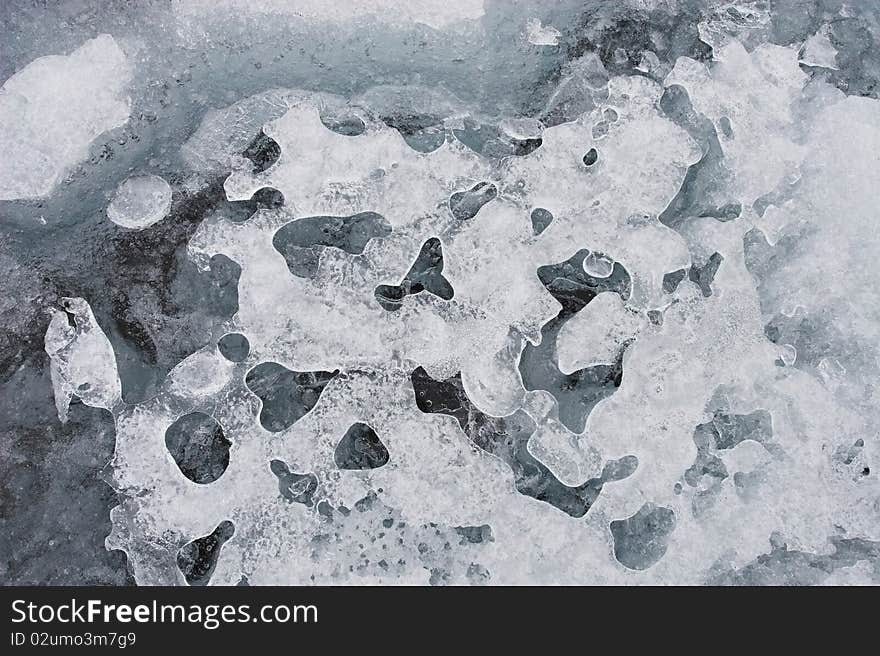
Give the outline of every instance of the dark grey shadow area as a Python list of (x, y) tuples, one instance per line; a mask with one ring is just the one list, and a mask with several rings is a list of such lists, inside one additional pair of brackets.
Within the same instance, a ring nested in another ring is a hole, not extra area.
[(740, 568), (716, 566), (710, 574), (706, 583), (710, 585), (729, 586), (810, 586), (821, 584), (827, 577), (842, 568), (851, 567), (863, 562), (870, 567), (873, 584), (880, 583), (880, 542), (857, 538), (834, 536), (829, 539), (833, 549), (830, 554), (818, 554), (796, 549), (790, 549), (781, 535), (775, 534), (771, 537), (771, 552), (762, 555)]
[(625, 519), (612, 521), (609, 526), (614, 542), (614, 555), (619, 562), (630, 569), (645, 570), (657, 563), (666, 553), (668, 540), (675, 527), (675, 514), (671, 509), (658, 506), (652, 503), (646, 503), (633, 515)]
[(745, 265), (755, 279), (764, 322), (764, 334), (771, 343), (795, 347), (796, 356), (793, 367), (821, 377), (820, 366), (825, 359), (834, 359), (848, 370), (858, 370), (865, 366), (865, 354), (872, 346), (843, 331), (834, 307), (828, 303), (808, 311), (801, 308), (790, 314), (780, 312), (778, 298), (787, 275), (787, 267), (805, 256), (815, 236), (814, 229), (798, 224), (785, 227), (773, 245), (769, 243), (761, 230), (753, 228), (743, 236)]
[(730, 473), (718, 453), (732, 448), (746, 440), (752, 440), (762, 445), (770, 454), (779, 455), (780, 451), (773, 441), (772, 417), (768, 411), (759, 409), (747, 414), (734, 414), (719, 410), (715, 411), (711, 420), (697, 425), (694, 432), (693, 439), (697, 449), (697, 455), (693, 464), (684, 472), (684, 482), (694, 490), (692, 505), (694, 515), (698, 517), (714, 506), (720, 492), (722, 482), (730, 477)]
[(694, 109), (686, 89), (674, 84), (666, 88), (660, 101), (660, 107), (669, 119), (686, 131), (702, 150), (702, 157), (688, 168), (681, 186), (675, 197), (659, 216), (660, 222), (675, 230), (694, 217), (713, 217), (720, 221), (727, 221), (737, 218), (741, 211), (741, 206), (727, 197), (727, 190), (730, 180), (730, 174), (724, 163), (724, 153), (713, 122)]
[(519, 364), (519, 370), (526, 390), (543, 390), (552, 394), (558, 403), (560, 420), (571, 432), (583, 433), (587, 418), (595, 405), (613, 393), (622, 384), (623, 370), (623, 356), (631, 341), (627, 341), (622, 344), (613, 363), (590, 366), (565, 375), (559, 368), (556, 342), (563, 325), (601, 292), (615, 292), (625, 299), (629, 297), (631, 286), (630, 276), (623, 266), (615, 262), (609, 277), (598, 278), (585, 273), (583, 264), (590, 251), (582, 249), (566, 262), (539, 267), (538, 276), (544, 286), (562, 306), (559, 314), (542, 327), (540, 345), (525, 344)]
[(101, 473), (113, 456), (116, 429), (109, 411), (85, 406), (75, 399), (70, 407), (67, 424), (60, 423), (57, 416), (46, 354), (42, 352), (42, 342), (33, 340), (33, 350), (22, 354), (24, 358), (13, 370), (3, 370), (0, 384), (0, 502), (0, 585), (130, 585), (134, 583), (124, 552), (105, 549), (104, 540), (111, 530), (109, 510), (118, 504), (117, 494), (102, 478)]
[[(198, 192), (190, 193), (176, 189), (169, 216), (142, 230), (127, 230), (103, 218), (94, 224), (75, 229), (59, 224), (46, 225), (40, 238), (27, 229), (10, 234), (9, 248), (21, 270), (37, 272), (43, 288), (42, 296), (50, 302), (58, 296), (83, 297), (91, 306), (98, 322), (113, 346), (122, 383), (123, 399), (129, 403), (141, 402), (157, 393), (168, 372), (182, 360), (211, 342), (214, 329), (238, 311), (238, 282), (241, 271), (237, 263), (220, 254), (211, 257), (206, 270), (200, 270), (187, 254), (188, 241), (204, 218), (228, 207), (221, 180), (217, 179)], [(24, 306), (34, 313), (38, 312), (32, 301)]]

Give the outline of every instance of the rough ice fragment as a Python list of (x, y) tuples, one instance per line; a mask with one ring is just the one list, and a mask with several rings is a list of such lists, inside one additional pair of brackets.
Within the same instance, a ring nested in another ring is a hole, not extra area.
[(36, 59), (6, 81), (0, 91), (0, 187), (0, 201), (48, 196), (70, 168), (86, 158), (92, 141), (101, 134), (128, 121), (131, 103), (126, 91), (131, 78), (131, 72), (125, 56), (111, 35), (103, 34), (85, 43), (68, 55), (51, 55)]
[(141, 229), (151, 226), (167, 216), (171, 206), (172, 194), (170, 185), (161, 177), (155, 175), (131, 176), (120, 185), (107, 209), (108, 218), (116, 224), (126, 228), (135, 229)]
[(528, 42), (535, 45), (550, 46), (558, 45), (559, 39), (562, 35), (561, 32), (551, 25), (543, 25), (539, 19), (530, 19), (527, 24), (527, 36)]

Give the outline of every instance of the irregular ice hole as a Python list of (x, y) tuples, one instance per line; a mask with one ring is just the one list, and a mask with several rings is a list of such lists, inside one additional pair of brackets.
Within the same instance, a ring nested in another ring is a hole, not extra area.
[(587, 152), (583, 157), (583, 161), (584, 165), (588, 167), (592, 167), (598, 160), (598, 151), (594, 148), (590, 148)]
[(253, 164), (253, 173), (262, 173), (268, 169), (277, 162), (281, 152), (279, 144), (261, 129), (254, 139), (243, 152), (243, 156), (250, 160)]
[(537, 207), (532, 210), (530, 214), (530, 219), (532, 224), (533, 234), (536, 236), (540, 234), (550, 226), (554, 218), (552, 213), (548, 210), (541, 207)]
[(668, 539), (676, 524), (675, 513), (669, 508), (657, 506), (652, 503), (645, 503), (637, 513), (625, 519), (612, 521), (610, 525), (610, 530), (613, 537), (615, 558), (628, 569), (643, 570), (655, 565), (666, 553)]
[(189, 585), (194, 586), (202, 586), (207, 585), (213, 574), (223, 545), (235, 534), (234, 524), (228, 520), (223, 520), (211, 534), (192, 541), (180, 549), (177, 556), (177, 565)]
[(264, 362), (254, 367), (246, 374), (245, 383), (249, 390), (262, 400), (262, 408), (260, 412), (260, 423), (267, 431), (280, 432), (288, 428), (305, 415), (315, 406), (328, 383), (337, 375), (340, 371), (312, 371), (302, 372), (290, 370), (275, 362)]
[(460, 191), (456, 192), (450, 197), (449, 204), (450, 210), (457, 220), (468, 220), (474, 218), (483, 206), (497, 197), (497, 189), (494, 184), (487, 182), (480, 182), (466, 191)]
[(362, 422), (356, 422), (350, 426), (336, 447), (334, 454), (334, 461), (339, 469), (358, 470), (366, 470), (380, 468), (389, 461), (389, 452), (373, 428)]
[(311, 507), (314, 503), (314, 498), (319, 485), (317, 477), (312, 473), (301, 473), (292, 472), (285, 461), (274, 459), (270, 463), (270, 471), (278, 478), (279, 492), (288, 501), (302, 504)]
[(299, 218), (279, 228), (272, 239), (273, 247), (284, 257), (290, 271), (293, 275), (301, 277), (312, 277), (316, 273), (321, 249), (325, 247), (339, 249), (350, 254), (362, 254), (370, 240), (388, 236), (393, 231), (390, 223), (382, 216), (374, 212), (362, 212), (351, 216), (320, 216)]
[(248, 340), (245, 335), (238, 333), (229, 333), (221, 337), (218, 343), (218, 349), (223, 357), (232, 362), (241, 362), (246, 359), (250, 351), (250, 345)]

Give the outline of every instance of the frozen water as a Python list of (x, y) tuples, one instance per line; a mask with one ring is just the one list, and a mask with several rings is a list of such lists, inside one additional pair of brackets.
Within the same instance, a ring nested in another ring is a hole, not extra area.
[(0, 200), (41, 197), (48, 195), (71, 167), (87, 157), (91, 143), (100, 134), (124, 124), (129, 119), (130, 103), (127, 86), (131, 80), (131, 69), (124, 53), (112, 36), (103, 34), (88, 41), (68, 55), (53, 55), (40, 57), (23, 68), (5, 82), (0, 90), (0, 149), (4, 153), (0, 163)]
[[(10, 433), (14, 462), (41, 462), (41, 450), (69, 447), (28, 437), (48, 431), (84, 447), (115, 433), (104, 498), (86, 486), (65, 485), (92, 510), (67, 535), (99, 534), (108, 549), (122, 551), (139, 584), (701, 584), (880, 583), (878, 384), (880, 319), (874, 282), (880, 125), (875, 56), (876, 8), (807, 2), (805, 11), (780, 4), (630, 1), (613, 3), (360, 2), (345, 4), (223, 1), (114, 9), (111, 35), (90, 38), (70, 26), (57, 46), (22, 16), (1, 96), (2, 137), (13, 157), (0, 166), (3, 211), (0, 268), (7, 283), (0, 305), (0, 430)], [(0, 571), (11, 580), (60, 580), (27, 544)], [(84, 564), (111, 581), (109, 555), (70, 548), (47, 558)], [(106, 461), (40, 471), (46, 481), (90, 481)], [(42, 546), (45, 531), (23, 512), (2, 521)], [(36, 495), (33, 505), (50, 517), (59, 497)], [(14, 492), (25, 478), (15, 464), (7, 477)]]
[(154, 175), (142, 175), (128, 178), (120, 185), (107, 209), (108, 218), (116, 224), (126, 228), (135, 229), (145, 228), (163, 219), (169, 213), (172, 197), (171, 186), (161, 177)]
[(45, 337), (45, 350), (50, 356), (52, 381), (58, 415), (62, 422), (66, 422), (71, 398), (76, 397), (89, 406), (115, 410), (121, 399), (121, 387), (116, 368), (115, 356), (111, 344), (98, 324), (92, 311), (87, 302), (80, 298), (61, 298), (61, 309), (50, 308), (51, 317)]
[(287, 14), (316, 21), (337, 22), (373, 18), (394, 23), (422, 23), (433, 28), (442, 28), (458, 21), (477, 19), (483, 14), (483, 0), (446, 0), (440, 3), (433, 0), (412, 0), (402, 3), (395, 0), (349, 0), (343, 4), (328, 4), (319, 0), (212, 0), (183, 0), (174, 4), (177, 16), (186, 21), (190, 29), (195, 29), (199, 17), (207, 13), (222, 12), (226, 14), (254, 14), (268, 16), (275, 14)]
[(559, 39), (562, 35), (561, 32), (551, 25), (543, 25), (539, 19), (531, 19), (527, 25), (527, 33), (529, 43), (541, 46), (555, 46), (559, 44)]
[(837, 51), (834, 47), (829, 37), (828, 30), (818, 32), (805, 41), (799, 61), (803, 65), (833, 69), (837, 69), (836, 62)]

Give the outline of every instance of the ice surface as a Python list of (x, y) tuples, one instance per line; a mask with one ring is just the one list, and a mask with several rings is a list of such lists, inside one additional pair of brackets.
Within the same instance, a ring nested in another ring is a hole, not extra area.
[(80, 298), (61, 298), (61, 309), (50, 308), (51, 319), (45, 337), (45, 349), (51, 360), (51, 373), (58, 415), (62, 422), (67, 421), (68, 409), (72, 398), (77, 397), (87, 405), (114, 411), (121, 400), (121, 387), (117, 371), (115, 357), (111, 344), (97, 322), (91, 309), (86, 301)]
[(116, 224), (126, 228), (141, 229), (149, 226), (161, 220), (167, 215), (171, 205), (172, 193), (170, 185), (160, 177), (155, 175), (131, 176), (121, 184), (107, 209), (108, 218)]
[(404, 3), (393, 0), (349, 0), (342, 4), (329, 4), (318, 0), (193, 0), (181, 0), (175, 3), (175, 11), (179, 19), (191, 28), (200, 14), (219, 12), (234, 14), (238, 13), (262, 15), (285, 14), (308, 20), (316, 20), (334, 23), (371, 17), (394, 23), (421, 23), (436, 28), (441, 28), (458, 21), (477, 19), (483, 15), (483, 0), (410, 0)]
[(527, 24), (527, 36), (529, 43), (542, 46), (553, 46), (558, 45), (559, 39), (562, 35), (556, 28), (551, 25), (543, 25), (539, 19), (531, 19)]
[(733, 40), (715, 52), (716, 63), (710, 69), (705, 65), (682, 57), (665, 81), (665, 85), (679, 84), (688, 91), (696, 110), (720, 126), (723, 116), (729, 122), (732, 137), (720, 139), (726, 165), (733, 171), (735, 177), (731, 191), (745, 205), (750, 205), (759, 197), (772, 191), (797, 165), (806, 154), (794, 131), (795, 103), (805, 82), (805, 76), (798, 66), (798, 57), (795, 50), (766, 44), (760, 46), (750, 53), (737, 41)]
[(806, 65), (831, 69), (837, 69), (836, 62), (837, 51), (834, 47), (829, 37), (828, 30), (818, 32), (809, 38), (805, 43), (800, 57), (799, 62)]
[[(859, 9), (792, 12), (776, 5), (648, 2), (600, 3), (362, 3), (326, 8), (313, 3), (242, 3), (175, 2), (161, 46), (119, 37), (137, 73), (128, 143), (41, 205), (9, 204), (9, 219), (30, 227), (10, 232), (0, 262), (13, 290), (0, 303), (6, 326), (0, 344), (17, 364), (30, 325), (44, 335), (58, 417), (84, 434), (116, 427), (115, 453), (107, 477), (118, 497), (106, 546), (124, 551), (138, 584), (511, 584), (861, 583), (880, 580), (878, 353), (880, 322), (874, 281), (880, 112), (872, 79), (871, 14)], [(9, 378), (36, 389), (38, 358)], [(20, 310), (33, 302), (50, 315), (41, 323)], [(76, 404), (100, 408), (107, 428)]]
[(103, 34), (88, 41), (68, 55), (52, 55), (38, 58), (7, 80), (0, 91), (0, 148), (4, 154), (0, 162), (0, 200), (42, 197), (48, 195), (63, 178), (68, 169), (87, 157), (90, 145), (96, 137), (125, 123), (129, 119), (130, 103), (127, 86), (131, 80), (131, 70), (125, 55), (111, 35)]
[[(380, 485), (382, 500), (413, 523), (491, 524), (495, 541), (481, 552), (481, 562), (495, 582), (523, 581), (521, 571), (509, 565), (511, 551), (530, 564), (530, 580), (562, 582), (586, 562), (608, 561), (603, 580), (698, 581), (730, 547), (709, 545), (702, 536), (741, 516), (733, 539), (741, 563), (761, 554), (783, 511), (787, 530), (815, 550), (834, 532), (831, 509), (848, 497), (848, 482), (829, 479), (823, 512), (805, 512), (796, 500), (803, 485), (795, 463), (816, 457), (794, 435), (822, 435), (818, 426), (845, 411), (801, 408), (796, 417), (781, 408), (819, 383), (773, 364), (782, 353), (766, 341), (761, 299), (744, 255), (745, 226), (706, 215), (671, 230), (657, 220), (699, 157), (696, 143), (658, 110), (663, 87), (645, 79), (614, 77), (608, 80), (608, 104), (541, 132), (542, 146), (531, 154), (495, 163), (452, 141), (426, 154), (411, 149), (396, 132), (362, 114), (365, 130), (358, 136), (333, 133), (320, 118), (320, 99), (304, 97), (262, 130), (282, 148), (277, 161), (262, 172), (237, 167), (224, 184), (231, 200), (246, 199), (265, 186), (281, 190), (286, 203), (239, 223), (220, 217), (206, 219), (189, 244), (197, 263), (222, 252), (241, 264), (240, 310), (232, 324), (251, 344), (249, 377), (275, 361), (281, 371), (325, 372), (310, 400), (294, 396), (270, 412), (289, 418), (266, 426), (267, 398), (291, 387), (284, 377), (261, 375), (262, 422), (276, 438), (258, 432), (254, 399), (246, 403), (232, 382), (218, 411), (233, 440), (229, 469), (211, 491), (213, 512), (197, 521), (187, 507), (205, 504), (205, 493), (172, 485), (143, 509), (126, 502), (114, 513), (116, 528), (108, 543), (126, 548), (142, 582), (168, 582), (168, 569), (136, 545), (156, 539), (159, 524), (184, 540), (209, 533), (226, 518), (238, 518), (214, 578), (227, 583), (246, 571), (249, 580), (301, 581), (295, 546), (313, 531), (305, 504), (279, 505), (278, 479), (266, 474), (271, 457), (285, 463), (285, 486), (305, 480), (319, 517), (334, 517)], [(376, 211), (392, 228), (354, 250), (323, 248), (309, 276), (292, 276), (272, 242), (281, 231), (315, 216), (349, 217)], [(553, 339), (561, 372), (620, 366), (620, 387), (588, 410), (580, 431), (561, 397), (523, 391), (516, 369), (540, 361), (520, 354)], [(587, 247), (577, 265), (596, 280), (614, 275), (608, 265), (618, 261), (630, 276), (626, 294), (601, 293), (555, 332), (547, 330), (560, 305), (540, 285), (541, 267), (573, 257), (573, 243)], [(173, 420), (175, 412), (161, 398), (120, 422), (116, 466), (119, 489), (135, 485), (145, 463), (144, 436)], [(736, 175), (731, 197), (747, 205), (774, 185), (787, 160), (742, 159), (732, 147), (724, 156)], [(703, 452), (693, 432), (711, 414), (772, 422), (772, 443), (762, 437), (754, 448), (722, 434)], [(368, 484), (361, 467), (341, 467), (338, 450), (358, 424), (380, 444)], [(581, 556), (562, 563), (535, 560), (527, 543), (536, 539), (583, 544)], [(754, 123), (774, 133), (791, 125), (799, 71), (781, 92), (782, 123)], [(372, 291), (404, 280), (403, 287), (435, 292), (402, 296), (390, 313)], [(793, 53), (770, 49), (754, 55), (763, 67), (794, 63)], [(541, 206), (555, 217), (538, 237), (532, 230), (530, 208)], [(717, 117), (717, 96), (695, 86), (698, 110)], [(734, 40), (712, 75), (720, 79), (743, 50)], [(245, 542), (265, 539), (271, 562), (247, 554)], [(164, 518), (129, 533), (129, 513)], [(489, 181), (498, 192), (464, 210), (467, 194), (481, 195)], [(233, 501), (222, 489), (237, 489), (257, 471), (265, 473)], [(433, 242), (442, 258), (421, 264), (418, 253)], [(423, 273), (435, 270), (455, 293), (441, 292)], [(299, 527), (282, 535), (273, 527), (281, 514)], [(310, 566), (305, 569), (321, 581), (336, 580), (337, 574)], [(668, 80), (688, 84), (682, 59)], [(856, 514), (849, 529), (875, 538)], [(615, 474), (601, 464), (626, 461), (633, 467)], [(677, 285), (663, 285), (665, 275), (681, 270)], [(789, 157), (803, 158), (808, 148), (793, 144)], [(509, 435), (511, 447), (500, 448), (493, 435)], [(566, 524), (564, 518), (585, 514), (586, 524)], [(600, 154), (586, 167), (583, 154), (593, 148)], [(592, 490), (578, 509), (575, 490)], [(609, 128), (597, 137), (592, 126), (605, 120)], [(526, 484), (523, 465), (540, 477)], [(774, 498), (772, 512), (755, 500)], [(312, 384), (298, 380), (299, 395)], [(443, 390), (455, 380), (453, 397)]]

